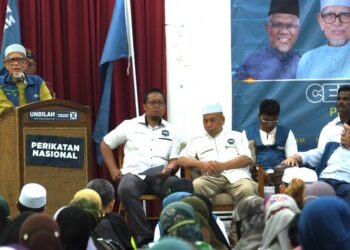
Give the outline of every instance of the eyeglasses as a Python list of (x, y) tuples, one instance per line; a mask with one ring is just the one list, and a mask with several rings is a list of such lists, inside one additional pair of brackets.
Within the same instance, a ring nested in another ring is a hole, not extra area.
[(146, 102), (146, 103), (153, 107), (158, 106), (162, 106), (166, 103), (163, 101), (150, 101)]
[(27, 60), (26, 59), (25, 57), (16, 57), (14, 58), (6, 59), (5, 61), (11, 64), (14, 64), (15, 62), (19, 63), (23, 63)]
[(269, 21), (268, 23), (271, 28), (276, 30), (280, 31), (284, 29), (286, 29), (288, 31), (294, 31), (298, 29), (299, 27), (299, 25), (294, 23), (289, 23), (283, 24), (285, 23), (275, 22)]
[(323, 20), (326, 24), (332, 24), (336, 21), (337, 17), (341, 23), (350, 23), (350, 13), (344, 12), (346, 13), (338, 13), (340, 14), (332, 13), (322, 13), (321, 16)]
[(260, 119), (261, 117), (261, 122), (266, 123), (278, 123), (278, 119), (274, 120), (265, 120), (261, 115)]

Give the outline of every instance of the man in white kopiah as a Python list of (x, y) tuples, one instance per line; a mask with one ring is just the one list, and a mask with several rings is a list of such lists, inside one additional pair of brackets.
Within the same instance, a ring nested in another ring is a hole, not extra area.
[(350, 78), (350, 60), (347, 59), (350, 52), (350, 43), (348, 42), (350, 37), (350, 0), (320, 0), (320, 13), (316, 16), (321, 29), (328, 41), (327, 44), (307, 52), (303, 55), (299, 62), (297, 72), (297, 78), (302, 79), (313, 79), (336, 78)]

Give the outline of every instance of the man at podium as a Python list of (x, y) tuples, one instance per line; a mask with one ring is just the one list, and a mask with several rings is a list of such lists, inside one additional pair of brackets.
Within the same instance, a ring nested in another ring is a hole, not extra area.
[(44, 100), (52, 99), (50, 92), (42, 78), (36, 75), (26, 75), (24, 72), (27, 67), (27, 63), (26, 50), (22, 45), (18, 44), (13, 44), (8, 46), (5, 50), (5, 54), (4, 65), (8, 73), (0, 76), (0, 114), (6, 109), (12, 107), (20, 106), (29, 103)]

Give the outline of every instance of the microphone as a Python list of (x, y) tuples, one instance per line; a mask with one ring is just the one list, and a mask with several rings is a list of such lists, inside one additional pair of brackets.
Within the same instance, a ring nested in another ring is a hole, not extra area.
[(18, 75), (19, 80), (24, 82), (25, 85), (27, 85), (26, 76), (23, 72), (20, 72)]

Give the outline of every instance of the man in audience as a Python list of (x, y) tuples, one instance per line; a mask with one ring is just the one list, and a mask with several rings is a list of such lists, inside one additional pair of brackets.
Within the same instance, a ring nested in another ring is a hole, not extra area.
[[(137, 234), (137, 245), (141, 246), (153, 240), (153, 231), (151, 226), (146, 217), (139, 199), (143, 194), (148, 193), (155, 194), (162, 198), (168, 194), (168, 187), (173, 183), (177, 181), (178, 177), (171, 175), (178, 170), (177, 162), (180, 146), (180, 138), (176, 133), (172, 125), (165, 121), (162, 117), (165, 111), (166, 104), (164, 95), (162, 91), (153, 87), (145, 93), (143, 99), (143, 106), (145, 114), (139, 117), (129, 120), (124, 121), (108, 134), (103, 139), (100, 146), (103, 157), (113, 181), (119, 181), (118, 191), (118, 195), (124, 207), (132, 226)], [(123, 166), (120, 170), (115, 159), (112, 150), (123, 144), (124, 144), (124, 159)], [(142, 172), (155, 168), (160, 170), (148, 174)]]
[(287, 165), (299, 165), (299, 163), (308, 164), (313, 167), (314, 167), (320, 181), (324, 181), (333, 187), (336, 193), (336, 195), (345, 200), (350, 204), (350, 131), (350, 126), (345, 123), (344, 128), (340, 137), (340, 143), (338, 142), (331, 141), (327, 143), (324, 149), (317, 148), (316, 150), (310, 150), (306, 152), (300, 152), (293, 156), (288, 157), (283, 163)]
[(37, 69), (36, 57), (34, 53), (31, 49), (26, 48), (27, 64), (27, 69), (26, 67), (25, 73), (30, 74), (35, 74)]
[(36, 75), (27, 75), (24, 73), (27, 68), (26, 49), (22, 45), (18, 44), (13, 44), (8, 46), (5, 50), (5, 56), (4, 65), (7, 70), (6, 74), (0, 76), (0, 83), (2, 84), (0, 88), (0, 113), (6, 109), (11, 107), (24, 105), (28, 103), (44, 100), (52, 99), (52, 97), (49, 90), (46, 86), (45, 81), (40, 77)]
[(42, 212), (45, 210), (46, 202), (46, 189), (41, 185), (37, 183), (28, 183), (23, 186), (20, 193), (19, 199), (17, 203), (17, 207), (20, 213), (22, 213), (27, 211)]
[(114, 204), (115, 200), (114, 198), (115, 194), (114, 188), (112, 184), (106, 180), (102, 179), (93, 179), (87, 184), (86, 188), (91, 189), (95, 191), (100, 195), (102, 203), (102, 213), (105, 214), (113, 211)]
[[(27, 60), (27, 67), (25, 71), (23, 71), (27, 74), (36, 74), (37, 68), (36, 56), (35, 55), (33, 51), (33, 50), (26, 48)], [(55, 98), (55, 94), (54, 89), (52, 83), (51, 83), (46, 80), (45, 79), (45, 83), (51, 94), (52, 98)]]
[(259, 124), (246, 129), (243, 133), (247, 138), (249, 140), (254, 140), (256, 144), (256, 163), (263, 165), (264, 169), (272, 169), (279, 164), (289, 156), (296, 154), (298, 152), (296, 139), (292, 131), (288, 128), (278, 124), (278, 120), (280, 112), (280, 105), (276, 100), (270, 99), (264, 99), (260, 104), (259, 115), (258, 113)]
[(350, 31), (350, 0), (321, 0), (320, 3), (321, 6), (320, 13), (316, 16), (321, 29), (324, 33), (327, 40), (327, 44), (309, 51), (304, 54), (300, 60), (297, 71), (297, 78), (302, 79), (346, 78), (350, 78), (350, 62), (348, 59), (348, 55), (350, 51), (349, 35)]
[(122, 246), (126, 249), (132, 249), (132, 243), (134, 240), (131, 236), (130, 230), (126, 222), (123, 217), (118, 214), (113, 213), (114, 200), (115, 192), (113, 185), (109, 181), (102, 179), (93, 179), (87, 184), (86, 188), (91, 189), (95, 191), (100, 195), (102, 203), (102, 212), (104, 216), (102, 220), (98, 224), (95, 228), (94, 231), (98, 236), (103, 238), (112, 240)]
[(265, 29), (270, 41), (270, 46), (262, 49), (250, 55), (236, 71), (235, 78), (242, 80), (252, 78), (258, 80), (281, 79), (294, 79), (296, 76), (296, 72), (300, 56), (296, 53), (292, 51), (294, 45), (297, 40), (300, 28), (299, 11), (299, 5), (298, 0), (272, 0), (265, 25)]

